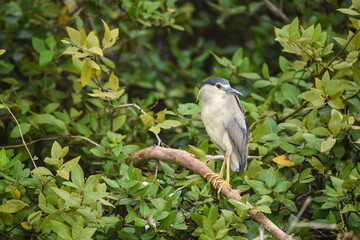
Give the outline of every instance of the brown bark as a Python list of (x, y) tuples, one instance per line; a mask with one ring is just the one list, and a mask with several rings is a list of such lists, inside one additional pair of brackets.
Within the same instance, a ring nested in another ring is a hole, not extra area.
[[(203, 176), (208, 173), (212, 173), (213, 171), (203, 163), (189, 153), (185, 151), (177, 149), (166, 148), (157, 146), (153, 146), (141, 150), (129, 156), (127, 160), (128, 163), (133, 162), (134, 165), (138, 165), (144, 162), (148, 161), (152, 159), (156, 159), (162, 161), (175, 164), (186, 168), (190, 170), (195, 173), (199, 174)], [(253, 207), (248, 201), (247, 204), (250, 208), (248, 212), (251, 217), (260, 224), (264, 226), (266, 230), (273, 234), (276, 238), (284, 240), (290, 240), (294, 238), (288, 235), (280, 229), (270, 220), (262, 213), (258, 211), (252, 209)], [(227, 198), (231, 198), (240, 201), (241, 197), (238, 190), (231, 189), (224, 185), (221, 191)], [(208, 175), (207, 180), (209, 181), (210, 177)]]

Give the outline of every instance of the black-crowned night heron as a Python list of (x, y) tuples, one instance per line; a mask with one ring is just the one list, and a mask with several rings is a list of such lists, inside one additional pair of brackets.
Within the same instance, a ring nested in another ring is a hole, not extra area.
[[(218, 196), (223, 186), (226, 185), (230, 187), (230, 166), (233, 171), (245, 171), (247, 167), (248, 150), (247, 146), (249, 139), (249, 129), (246, 114), (238, 96), (244, 96), (239, 92), (231, 87), (228, 80), (218, 77), (214, 77), (205, 81), (199, 93), (203, 99), (201, 111), (201, 117), (207, 132), (211, 139), (225, 156), (223, 164), (219, 174), (215, 173), (206, 174), (204, 177), (211, 176), (210, 181), (215, 180), (214, 183), (215, 188), (220, 184)], [(227, 165), (227, 171), (226, 180), (223, 179), (223, 175), (225, 168)]]

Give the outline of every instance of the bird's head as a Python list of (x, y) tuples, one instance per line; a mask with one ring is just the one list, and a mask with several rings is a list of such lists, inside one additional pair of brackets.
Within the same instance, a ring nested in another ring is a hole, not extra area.
[(244, 95), (235, 89), (231, 87), (229, 81), (223, 78), (215, 77), (213, 77), (204, 82), (202, 88), (200, 89), (198, 98), (200, 94), (202, 98), (206, 98), (218, 96), (224, 97), (228, 95), (244, 96)]

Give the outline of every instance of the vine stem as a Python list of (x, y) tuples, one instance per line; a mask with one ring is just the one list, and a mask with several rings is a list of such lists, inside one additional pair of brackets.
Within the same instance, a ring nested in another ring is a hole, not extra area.
[[(19, 123), (16, 117), (15, 116), (6, 104), (0, 96), (0, 99), (4, 106), (8, 111), (9, 112), (16, 123), (18, 127), (21, 138), (24, 145), (27, 151), (34, 166), (36, 171), (38, 172), (39, 171), (36, 164), (34, 159), (24, 139), (22, 131)], [(42, 176), (38, 174), (39, 178), (41, 182), (42, 186), (44, 186), (44, 183), (41, 177)]]

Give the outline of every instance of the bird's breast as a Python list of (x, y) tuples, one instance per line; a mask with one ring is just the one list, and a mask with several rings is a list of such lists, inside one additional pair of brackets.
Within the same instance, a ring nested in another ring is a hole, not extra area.
[(219, 146), (226, 151), (228, 143), (224, 142), (224, 139), (229, 139), (224, 135), (227, 135), (226, 126), (231, 116), (231, 111), (228, 111), (228, 107), (229, 102), (227, 97), (218, 97), (216, 96), (209, 99), (204, 99), (202, 105), (201, 116), (205, 127), (208, 134), (212, 140)]

